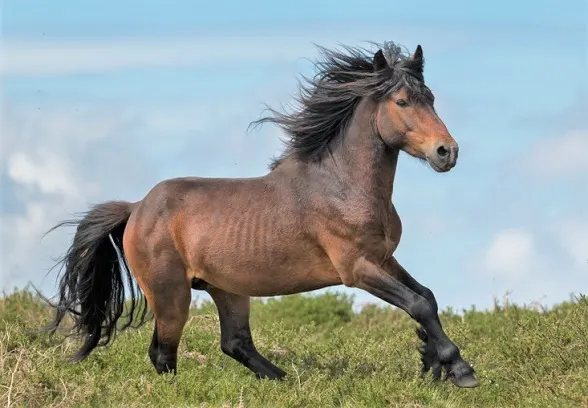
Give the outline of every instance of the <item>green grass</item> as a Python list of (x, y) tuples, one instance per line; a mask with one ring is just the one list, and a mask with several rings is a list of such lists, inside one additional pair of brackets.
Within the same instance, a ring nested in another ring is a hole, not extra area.
[(209, 303), (194, 309), (183, 335), (179, 353), (178, 375), (157, 376), (147, 356), (152, 330), (152, 321), (140, 329), (121, 332), (109, 347), (98, 348), (83, 363), (73, 364), (65, 359), (77, 350), (78, 342), (58, 335), (52, 338), (34, 336), (28, 332), (47, 323), (52, 314), (38, 298), (26, 291), (19, 291), (0, 299), (0, 404), (33, 407), (61, 406), (131, 407), (146, 406), (169, 407), (538, 407), (588, 407), (588, 299), (583, 297), (561, 304), (546, 312), (514, 306), (497, 306), (491, 311), (468, 311), (459, 316), (447, 310), (441, 316), (446, 332), (461, 348), (463, 357), (475, 366), (481, 386), (474, 389), (460, 389), (447, 382), (436, 383), (418, 378), (420, 364), (414, 323), (404, 313), (394, 309), (368, 306), (358, 313), (352, 312), (352, 299), (341, 295), (289, 296), (263, 303), (255, 300), (252, 312), (252, 327), (254, 339), (260, 352), (289, 373), (285, 382), (256, 380), (253, 373), (220, 352), (217, 310)]

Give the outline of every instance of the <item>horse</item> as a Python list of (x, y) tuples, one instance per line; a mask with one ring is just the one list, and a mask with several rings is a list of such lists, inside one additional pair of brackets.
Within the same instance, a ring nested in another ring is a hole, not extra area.
[[(116, 332), (154, 320), (154, 331), (147, 353), (157, 373), (177, 373), (177, 347), (189, 314), (192, 289), (208, 292), (218, 309), (222, 352), (245, 366), (259, 378), (282, 380), (288, 374), (269, 361), (256, 350), (250, 331), (250, 298), (296, 294), (338, 285), (360, 289), (406, 312), (417, 324), (416, 332), (420, 341), (421, 378), (431, 370), (433, 380), (448, 379), (458, 387), (469, 388), (479, 386), (473, 367), (462, 358), (460, 350), (445, 332), (439, 319), (437, 302), (433, 292), (410, 275), (393, 256), (402, 234), (402, 223), (393, 203), (393, 187), (400, 150), (426, 163), (438, 173), (448, 172), (457, 164), (458, 146), (434, 108), (434, 96), (424, 79), (424, 55), (420, 44), (412, 54), (392, 41), (382, 42), (375, 52), (363, 47), (326, 48), (318, 45), (319, 57), (315, 62), (316, 75), (302, 78), (294, 110), (279, 112), (273, 109), (250, 125), (275, 124), (285, 131), (284, 149), (262, 176), (243, 178), (182, 177), (160, 180), (139, 202), (107, 201), (94, 205), (75, 219), (61, 222), (50, 230), (66, 225), (77, 227), (73, 242), (59, 262), (58, 300), (54, 319), (46, 328), (53, 334), (67, 314), (72, 316), (71, 335), (81, 336), (82, 346), (71, 359), (81, 362), (97, 347), (108, 345)], [(125, 296), (126, 281), (131, 290)]]

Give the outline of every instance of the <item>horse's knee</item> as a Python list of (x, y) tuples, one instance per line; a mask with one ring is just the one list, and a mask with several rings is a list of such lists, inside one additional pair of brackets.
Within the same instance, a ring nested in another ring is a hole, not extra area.
[(422, 298), (423, 297), (429, 302), (433, 309), (434, 313), (438, 313), (438, 305), (435, 297), (432, 291), (428, 288), (423, 286), (421, 293)]
[(408, 307), (408, 312), (416, 321), (421, 322), (433, 319), (435, 315), (435, 311), (433, 305), (431, 305), (429, 301), (423, 297), (419, 297)]

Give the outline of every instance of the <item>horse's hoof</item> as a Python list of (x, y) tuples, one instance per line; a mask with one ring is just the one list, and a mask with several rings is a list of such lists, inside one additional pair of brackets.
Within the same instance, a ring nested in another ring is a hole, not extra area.
[(473, 373), (469, 373), (471, 374), (466, 374), (456, 378), (455, 376), (449, 376), (450, 381), (457, 386), (461, 388), (474, 388), (480, 385), (480, 384)]

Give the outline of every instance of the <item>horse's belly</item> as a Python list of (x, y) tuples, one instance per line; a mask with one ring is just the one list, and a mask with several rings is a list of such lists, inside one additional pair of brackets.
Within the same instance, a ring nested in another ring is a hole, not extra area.
[(323, 251), (316, 247), (294, 242), (288, 247), (270, 247), (247, 251), (216, 250), (214, 254), (209, 254), (205, 257), (199, 277), (214, 286), (229, 292), (251, 296), (267, 296), (284, 295), (305, 292), (342, 283), (339, 275)]

